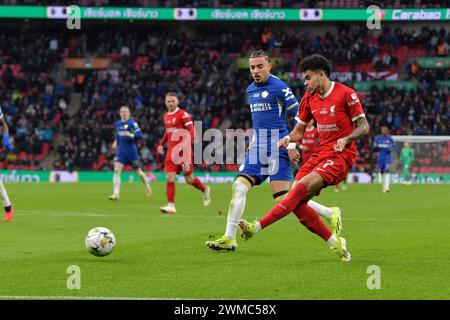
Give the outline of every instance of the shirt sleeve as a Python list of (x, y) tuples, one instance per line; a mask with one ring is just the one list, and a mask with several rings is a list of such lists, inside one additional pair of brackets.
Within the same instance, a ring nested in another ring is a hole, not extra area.
[(277, 95), (278, 100), (282, 103), (284, 109), (295, 117), (296, 113), (296, 111), (299, 107), (299, 103), (292, 91), (290, 87), (285, 84), (281, 86), (278, 88), (279, 91)]
[(184, 127), (188, 127), (189, 125), (193, 125), (193, 122), (189, 114), (185, 111), (184, 112), (182, 116), (182, 122)]
[(298, 110), (297, 115), (295, 118), (296, 122), (306, 126), (311, 120), (312, 119), (312, 115), (311, 110), (309, 105), (309, 101), (310, 97), (308, 91), (302, 98)]
[(132, 129), (135, 136), (135, 139), (142, 139), (142, 132), (137, 122), (134, 122), (132, 126)]
[(347, 89), (345, 93), (344, 98), (344, 103), (347, 114), (350, 116), (352, 122), (353, 122), (361, 118), (365, 117), (365, 114), (362, 106), (360, 102), (359, 98), (354, 90), (350, 88)]

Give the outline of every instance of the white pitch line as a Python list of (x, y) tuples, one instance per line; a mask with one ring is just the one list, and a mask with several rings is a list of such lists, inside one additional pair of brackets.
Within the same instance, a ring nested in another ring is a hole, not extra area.
[(34, 300), (195, 300), (197, 299), (185, 298), (169, 298), (137, 297), (111, 297), (79, 296), (25, 296), (27, 295), (19, 296), (21, 295), (16, 296), (12, 295), (10, 296), (4, 295), (6, 296), (0, 296), (0, 300), (23, 300), (27, 299)]

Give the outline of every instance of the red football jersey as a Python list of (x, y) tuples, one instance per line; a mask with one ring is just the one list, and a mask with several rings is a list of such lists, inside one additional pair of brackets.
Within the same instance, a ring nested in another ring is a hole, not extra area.
[(311, 127), (310, 129), (306, 128), (303, 137), (301, 141), (301, 145), (302, 147), (306, 147), (306, 148), (305, 150), (304, 148), (302, 153), (314, 153), (319, 144), (319, 138), (318, 131), (316, 127)]
[[(334, 146), (339, 139), (349, 135), (354, 130), (355, 126), (354, 121), (365, 116), (364, 111), (357, 95), (354, 90), (344, 85), (337, 82), (331, 82), (331, 88), (322, 96), (316, 92), (312, 95), (307, 91), (302, 98), (301, 103), (296, 119), (300, 123), (306, 125), (314, 118), (317, 124), (320, 142), (317, 152), (321, 153), (326, 152), (334, 152)], [(352, 141), (345, 149), (357, 155), (356, 142)]]
[[(172, 112), (167, 112), (164, 116), (164, 122), (166, 130), (161, 144), (163, 144), (168, 140), (168, 149), (171, 149), (184, 139), (182, 136), (172, 138), (172, 136), (177, 130), (182, 129), (186, 129), (190, 134), (193, 127), (193, 122), (189, 114), (185, 110), (178, 108)], [(190, 137), (193, 139), (193, 136)], [(189, 127), (192, 126), (192, 128)]]

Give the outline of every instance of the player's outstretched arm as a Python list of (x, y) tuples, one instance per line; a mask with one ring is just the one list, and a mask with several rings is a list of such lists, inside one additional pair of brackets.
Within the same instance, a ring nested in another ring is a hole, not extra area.
[(338, 139), (336, 144), (334, 147), (335, 151), (340, 152), (344, 150), (346, 145), (350, 143), (350, 142), (359, 138), (362, 136), (366, 135), (369, 131), (369, 125), (366, 118), (364, 116), (356, 120), (357, 127), (355, 128), (351, 134), (346, 137)]
[(279, 148), (284, 148), (288, 147), (289, 143), (298, 141), (302, 139), (306, 126), (300, 123), (298, 123), (288, 136), (286, 136), (279, 140), (278, 145)]

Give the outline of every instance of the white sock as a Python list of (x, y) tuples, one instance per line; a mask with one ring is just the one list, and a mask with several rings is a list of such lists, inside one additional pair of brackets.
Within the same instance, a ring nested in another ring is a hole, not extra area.
[(246, 195), (249, 189), (246, 185), (238, 180), (236, 180), (233, 185), (232, 190), (232, 198), (230, 202), (227, 220), (227, 225), (225, 233), (225, 236), (228, 236), (230, 239), (235, 240), (239, 221), (243, 214), (245, 207), (246, 199)]
[(318, 203), (312, 200), (309, 200), (307, 204), (315, 211), (320, 215), (324, 217), (328, 220), (329, 220), (333, 213), (332, 209)]
[(255, 223), (255, 225), (254, 232), (256, 233), (262, 230), (262, 227), (259, 221)]
[(385, 189), (388, 190), (389, 190), (390, 186), (390, 173), (385, 173)]
[(335, 235), (333, 234), (327, 241), (327, 244), (328, 242), (329, 246), (334, 247), (336, 245), (337, 241), (337, 239)]
[(6, 190), (2, 182), (0, 180), (0, 196), (2, 200), (4, 207), (12, 206), (11, 205), (11, 203), (6, 191)]
[(385, 174), (379, 173), (377, 175), (377, 182), (381, 184), (383, 183), (383, 175)]
[(114, 171), (113, 182), (113, 194), (118, 195), (119, 195), (120, 191), (121, 179), (120, 173), (118, 171)]
[(144, 184), (147, 191), (148, 192), (152, 191), (151, 190), (150, 186), (146, 179), (145, 173), (141, 170), (143, 169), (139, 169), (136, 173), (140, 179)]

